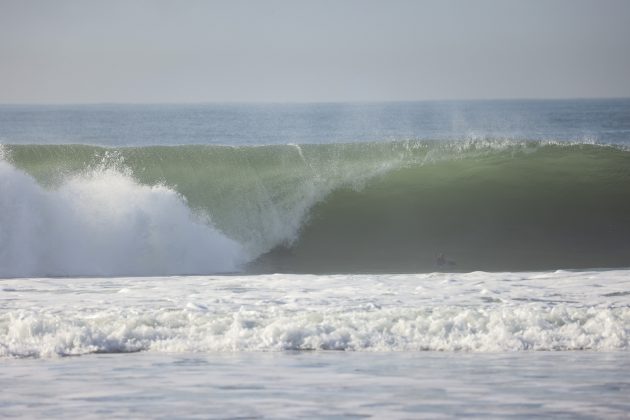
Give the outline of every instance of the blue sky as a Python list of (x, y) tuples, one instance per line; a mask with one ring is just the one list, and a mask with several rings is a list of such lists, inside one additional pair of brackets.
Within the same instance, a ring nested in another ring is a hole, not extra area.
[(182, 1), (0, 0), (0, 103), (183, 102), (222, 102), (227, 101), (296, 102), (519, 98), (630, 97), (630, 0), (562, 0), (360, 1), (356, 0), (318, 1)]

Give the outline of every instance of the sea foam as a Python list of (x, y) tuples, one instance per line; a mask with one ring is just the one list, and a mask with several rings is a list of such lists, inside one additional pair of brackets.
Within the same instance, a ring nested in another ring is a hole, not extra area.
[(630, 349), (630, 317), (629, 270), (579, 272), (431, 274), (401, 275), (354, 275), (342, 276), (288, 275), (83, 279), (78, 278), (5, 280), (0, 283), (0, 301), (5, 302), (0, 317), (0, 357), (51, 357), (100, 353), (149, 351), (154, 352), (222, 352), (308, 350), (381, 351), (453, 351), (478, 352), (560, 350), (622, 351)]
[(29, 175), (17, 169), (5, 160), (0, 160), (0, 277), (93, 275), (108, 276), (120, 274), (136, 275), (227, 272), (236, 270), (242, 259), (242, 250), (240, 245), (214, 228), (207, 217), (191, 212), (184, 199), (179, 193), (163, 185), (140, 185), (128, 174), (115, 168), (99, 168), (83, 174), (70, 176), (53, 189), (45, 189)]

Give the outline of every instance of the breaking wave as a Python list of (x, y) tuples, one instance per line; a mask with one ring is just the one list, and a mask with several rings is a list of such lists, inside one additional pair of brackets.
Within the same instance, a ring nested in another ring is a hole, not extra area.
[(630, 267), (630, 152), (620, 147), (583, 143), (476, 140), (463, 142), (404, 141), (400, 142), (229, 147), (225, 146), (184, 146), (109, 148), (78, 145), (5, 145), (0, 167), (0, 276), (64, 275), (124, 275), (183, 274), (241, 270), (253, 272), (406, 272), (435, 271), (435, 256), (443, 252), (452, 263), (448, 270), (527, 270), (557, 268)]

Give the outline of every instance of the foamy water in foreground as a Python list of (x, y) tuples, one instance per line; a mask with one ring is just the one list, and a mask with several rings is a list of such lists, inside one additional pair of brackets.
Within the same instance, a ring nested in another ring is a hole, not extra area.
[(409, 351), (427, 350), (485, 352), (535, 350), (569, 350), (628, 351), (630, 335), (630, 270), (556, 272), (383, 275), (307, 275), (203, 276), (141, 278), (91, 278), (9, 279), (0, 281), (0, 355), (7, 357), (51, 357), (92, 353), (137, 352), (214, 352), (308, 350)]
[[(0, 279), (0, 389), (0, 413), (41, 417), (196, 417), (211, 418), (272, 416), (276, 418), (315, 417), (353, 418), (360, 416), (399, 418), (574, 416), (624, 418), (630, 409), (627, 397), (629, 390), (630, 270), (549, 272), (386, 275), (304, 275), (204, 276), (139, 278)], [(86, 354), (136, 352), (132, 354)]]

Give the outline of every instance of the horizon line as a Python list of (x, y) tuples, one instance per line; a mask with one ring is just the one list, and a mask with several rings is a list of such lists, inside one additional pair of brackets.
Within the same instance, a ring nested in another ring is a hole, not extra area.
[(157, 101), (153, 102), (135, 101), (103, 101), (71, 102), (0, 102), (0, 106), (93, 106), (116, 105), (232, 105), (301, 105), (368, 104), (423, 103), (454, 102), (490, 102), (545, 101), (565, 101), (630, 100), (630, 96), (594, 96), (592, 97), (526, 97), (504, 98), (475, 98), (457, 99), (453, 98), (445, 99), (396, 99), (374, 100), (337, 100), (315, 101), (285, 101), (249, 100), (183, 101)]

